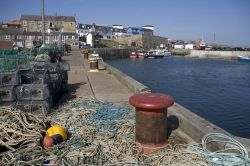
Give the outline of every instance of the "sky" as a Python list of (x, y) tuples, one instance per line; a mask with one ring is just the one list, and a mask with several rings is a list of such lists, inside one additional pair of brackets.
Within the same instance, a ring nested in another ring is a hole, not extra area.
[[(75, 15), (77, 22), (82, 23), (107, 25), (120, 24), (126, 27), (132, 26), (139, 27), (146, 25), (153, 25), (155, 28), (155, 35), (166, 37), (175, 40), (179, 39), (186, 40), (192, 40), (203, 39), (210, 43), (214, 42), (232, 46), (241, 46), (250, 47), (250, 0), (127, 0), (123, 1), (119, 0), (45, 0), (45, 15), (52, 15), (73, 16)], [(21, 14), (41, 14), (41, 0), (0, 0), (0, 21), (19, 19)]]

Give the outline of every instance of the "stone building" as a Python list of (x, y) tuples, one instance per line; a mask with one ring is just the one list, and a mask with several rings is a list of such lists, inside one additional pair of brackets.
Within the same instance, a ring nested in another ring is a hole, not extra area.
[(146, 33), (142, 35), (134, 35), (127, 37), (119, 38), (115, 40), (121, 44), (129, 46), (136, 47), (142, 49), (148, 50), (150, 49), (154, 49), (158, 47), (160, 47), (160, 45), (164, 45), (165, 47), (169, 47), (169, 43), (168, 38), (158, 36), (154, 36), (150, 33), (148, 34)]
[[(79, 39), (77, 34), (76, 33), (76, 21), (75, 17), (71, 16), (46, 16), (44, 17), (45, 23), (45, 43), (57, 43), (61, 41), (63, 43), (71, 44), (75, 44), (79, 42)], [(33, 40), (41, 40), (42, 34), (42, 17), (39, 15), (21, 15), (20, 22), (21, 20), (22, 30), (25, 35), (25, 46), (28, 47), (32, 47), (32, 44)]]
[[(76, 31), (76, 21), (75, 17), (71, 16), (46, 16), (44, 17), (45, 21), (45, 32), (50, 32), (50, 31), (53, 27), (56, 31), (67, 32), (75, 33)], [(42, 32), (42, 17), (39, 15), (21, 15), (20, 22), (21, 20), (23, 31), (32, 32)]]
[(11, 45), (17, 45), (21, 47), (23, 47), (23, 32), (21, 28), (21, 24), (20, 20), (10, 20), (12, 21), (4, 22), (0, 23), (0, 39), (1, 43), (11, 43)]

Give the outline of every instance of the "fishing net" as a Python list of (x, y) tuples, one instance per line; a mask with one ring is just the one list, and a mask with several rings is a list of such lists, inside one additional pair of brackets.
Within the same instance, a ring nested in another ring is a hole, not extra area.
[[(0, 125), (0, 145), (7, 149), (0, 154), (0, 165), (72, 165), (136, 165), (185, 165), (189, 166), (198, 165), (208, 165), (203, 159), (201, 154), (196, 151), (188, 145), (175, 143), (174, 138), (169, 138), (170, 143), (167, 147), (148, 155), (142, 155), (140, 145), (135, 142), (135, 121), (134, 112), (131, 106), (127, 104), (116, 106), (110, 103), (94, 100), (75, 99), (69, 102), (58, 109), (53, 111), (48, 117), (44, 118), (27, 113), (23, 113), (19, 111), (15, 111), (11, 108), (2, 107), (0, 111), (0, 119), (2, 123)], [(68, 133), (68, 140), (45, 150), (41, 145), (41, 141), (46, 129), (51, 125), (59, 125), (65, 128)]]

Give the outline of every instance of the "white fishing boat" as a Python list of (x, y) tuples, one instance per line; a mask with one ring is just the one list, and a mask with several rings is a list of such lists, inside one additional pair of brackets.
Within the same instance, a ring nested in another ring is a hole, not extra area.
[(238, 55), (238, 61), (241, 61), (250, 62), (250, 56), (248, 57)]

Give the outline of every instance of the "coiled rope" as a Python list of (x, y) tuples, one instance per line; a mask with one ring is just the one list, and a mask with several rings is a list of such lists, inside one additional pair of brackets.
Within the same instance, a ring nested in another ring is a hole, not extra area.
[[(205, 135), (202, 140), (202, 149), (204, 157), (211, 165), (216, 166), (248, 166), (250, 165), (250, 161), (248, 157), (248, 153), (246, 149), (241, 143), (234, 139), (226, 135), (219, 133), (210, 133), (206, 135)], [(212, 151), (208, 150), (208, 148), (207, 147), (216, 142), (217, 148), (219, 145), (220, 149)]]

